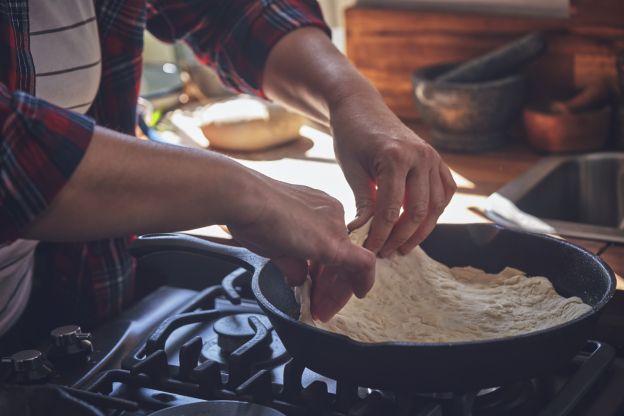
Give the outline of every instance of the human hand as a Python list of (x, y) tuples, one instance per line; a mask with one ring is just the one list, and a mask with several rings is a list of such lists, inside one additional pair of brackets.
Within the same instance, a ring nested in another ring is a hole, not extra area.
[(254, 187), (262, 192), (252, 197), (239, 195), (249, 207), (244, 212), (250, 213), (244, 218), (235, 219), (227, 225), (234, 238), (245, 247), (265, 257), (271, 258), (284, 274), (291, 286), (302, 285), (310, 271), (313, 281), (311, 308), (314, 318), (326, 321), (345, 305), (352, 293), (361, 298), (370, 290), (374, 282), (375, 255), (371, 252), (350, 242), (344, 220), (343, 207), (337, 200), (322, 192), (311, 188), (284, 183), (258, 175), (260, 182)]
[(397, 250), (402, 254), (406, 254), (423, 241), (433, 229), (439, 217), (455, 192), (456, 186), (449, 169), (434, 149), (401, 122), (388, 108), (376, 92), (352, 95), (337, 101), (330, 108), (330, 121), (334, 136), (335, 154), (354, 193), (357, 207), (357, 218), (349, 225), (350, 229), (359, 228), (373, 216), (370, 233), (364, 247), (385, 258)]

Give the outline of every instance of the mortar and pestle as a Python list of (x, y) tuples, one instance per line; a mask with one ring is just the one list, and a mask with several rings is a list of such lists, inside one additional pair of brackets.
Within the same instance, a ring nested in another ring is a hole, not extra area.
[(609, 136), (612, 111), (610, 103), (612, 93), (611, 86), (606, 80), (596, 80), (580, 90), (573, 93), (571, 98), (544, 103), (531, 105), (524, 112), (524, 122), (528, 140), (531, 145), (538, 150), (553, 153), (562, 153), (598, 150), (604, 147)]
[(431, 66), (415, 71), (412, 79), (418, 114), (431, 128), (431, 143), (437, 148), (454, 151), (473, 152), (492, 149), (504, 144), (507, 130), (512, 121), (520, 114), (526, 95), (526, 77), (517, 70), (539, 55), (545, 48), (546, 43), (542, 33), (532, 33), (509, 44), (472, 60), (459, 64), (444, 64)]

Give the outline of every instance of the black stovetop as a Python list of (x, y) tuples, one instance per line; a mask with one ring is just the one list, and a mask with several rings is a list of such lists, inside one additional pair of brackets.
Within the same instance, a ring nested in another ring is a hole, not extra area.
[(237, 269), (226, 276), (221, 283), (200, 291), (164, 286), (151, 293), (116, 320), (88, 334), (83, 334), (75, 327), (66, 327), (56, 332), (53, 341), (41, 343), (41, 357), (31, 350), (4, 360), (8, 382), (17, 383), (48, 383), (61, 386), (72, 395), (94, 405), (108, 415), (125, 416), (150, 414), (160, 409), (200, 401), (233, 400), (260, 404), (288, 416), (319, 415), (343, 416), (372, 415), (430, 416), (463, 415), (485, 416), (494, 415), (616, 415), (624, 411), (624, 359), (616, 357), (613, 347), (597, 341), (587, 341), (584, 349), (567, 365), (555, 373), (505, 386), (458, 393), (421, 394), (408, 390), (400, 392), (378, 391), (329, 379), (304, 368), (289, 356), (269, 321), (252, 298), (249, 286), (250, 275), (242, 269)]

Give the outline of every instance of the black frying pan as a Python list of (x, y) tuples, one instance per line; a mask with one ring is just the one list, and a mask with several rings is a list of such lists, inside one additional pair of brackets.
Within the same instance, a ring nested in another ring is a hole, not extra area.
[(256, 404), (236, 401), (214, 400), (216, 401), (203, 401), (184, 404), (166, 408), (157, 411), (151, 414), (151, 416), (285, 416), (284, 414), (274, 409)]
[(265, 311), (289, 353), (303, 365), (326, 376), (373, 388), (409, 389), (415, 391), (458, 392), (500, 385), (550, 372), (569, 361), (582, 347), (601, 310), (616, 291), (614, 273), (600, 258), (573, 244), (547, 236), (510, 230), (489, 224), (439, 225), (421, 246), (433, 258), (449, 266), (473, 266), (495, 273), (508, 265), (530, 274), (548, 277), (562, 296), (578, 296), (594, 310), (566, 324), (523, 335), (483, 341), (445, 343), (421, 343), (393, 342), (369, 344), (360, 342), (298, 322), (299, 306), (279, 269), (272, 263), (244, 249), (220, 245), (188, 236), (165, 234), (142, 236), (140, 242), (155, 247), (206, 253), (232, 262), (253, 271), (253, 291), (261, 307)]

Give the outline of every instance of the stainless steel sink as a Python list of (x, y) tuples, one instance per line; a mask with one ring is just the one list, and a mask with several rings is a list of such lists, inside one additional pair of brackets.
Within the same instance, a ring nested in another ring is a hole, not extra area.
[(487, 199), (485, 212), (490, 219), (504, 226), (538, 232), (624, 243), (624, 152), (616, 153), (599, 153), (575, 156), (551, 157), (542, 160), (524, 174), (507, 184)]

